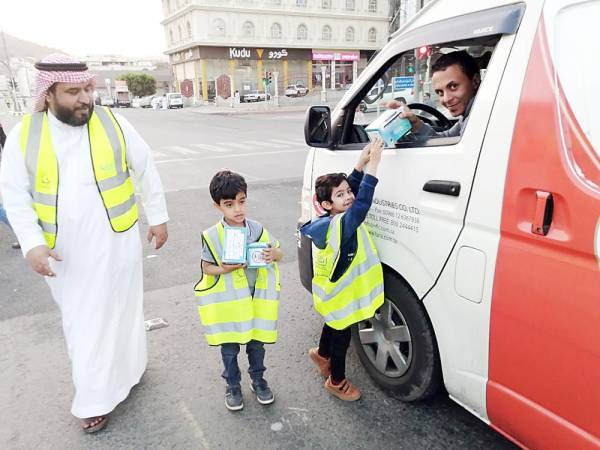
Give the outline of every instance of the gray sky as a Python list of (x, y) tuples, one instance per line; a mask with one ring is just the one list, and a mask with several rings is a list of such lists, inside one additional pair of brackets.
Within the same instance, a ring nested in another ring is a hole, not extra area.
[(76, 0), (0, 0), (0, 25), (8, 34), (43, 45), (60, 49), (68, 53), (81, 56), (88, 54), (121, 54), (131, 56), (160, 56), (165, 48), (164, 34), (160, 22), (162, 18), (162, 0), (102, 0), (98, 1)]

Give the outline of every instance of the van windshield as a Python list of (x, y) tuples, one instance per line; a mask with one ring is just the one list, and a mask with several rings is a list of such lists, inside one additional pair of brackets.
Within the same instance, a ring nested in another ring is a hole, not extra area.
[(488, 65), (500, 36), (489, 36), (481, 38), (419, 47), (398, 55), (389, 61), (383, 74), (375, 80), (364, 90), (365, 94), (354, 101), (353, 123), (358, 132), (351, 133), (353, 141), (360, 137), (361, 141), (367, 141), (369, 131), (379, 124), (375, 120), (390, 109), (397, 109), (411, 113), (409, 131), (398, 137), (398, 142), (402, 142), (404, 147), (411, 142), (418, 146), (432, 138), (454, 138), (450, 143), (459, 141), (466, 126), (466, 119), (474, 102)]

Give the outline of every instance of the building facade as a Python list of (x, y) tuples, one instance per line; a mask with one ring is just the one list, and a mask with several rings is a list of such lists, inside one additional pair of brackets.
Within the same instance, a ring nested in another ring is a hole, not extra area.
[[(351, 84), (367, 63), (369, 57), (388, 41), (389, 0), (162, 0), (164, 15), (163, 26), (176, 89), (197, 100), (211, 100), (217, 95), (227, 98), (236, 90), (242, 93), (257, 89), (261, 91), (267, 87), (273, 93), (276, 78), (280, 95), (287, 84), (301, 84), (311, 89), (322, 81), (322, 71), (324, 66), (326, 88), (339, 89)], [(264, 79), (270, 76), (273, 83), (265, 85)]]

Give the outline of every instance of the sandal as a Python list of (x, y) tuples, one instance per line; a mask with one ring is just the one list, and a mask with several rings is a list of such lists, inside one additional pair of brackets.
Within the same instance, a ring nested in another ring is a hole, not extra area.
[(98, 417), (93, 417), (81, 420), (81, 426), (83, 431), (89, 434), (95, 433), (103, 429), (106, 425), (108, 421), (108, 416), (96, 416)]

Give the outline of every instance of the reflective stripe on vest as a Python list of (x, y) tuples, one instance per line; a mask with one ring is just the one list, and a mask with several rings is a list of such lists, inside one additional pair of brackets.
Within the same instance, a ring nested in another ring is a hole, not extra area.
[(335, 282), (330, 281), (340, 258), (341, 236), (341, 219), (343, 215), (339, 214), (332, 218), (327, 235), (327, 245), (325, 249), (318, 250), (315, 259), (314, 276), (312, 282), (313, 300), (316, 310), (321, 314), (328, 325), (335, 329), (344, 329), (353, 324), (372, 317), (377, 309), (383, 304), (384, 298), (383, 273), (377, 251), (366, 226), (362, 224), (357, 231), (357, 249), (353, 260), (343, 275)]
[[(274, 262), (270, 267), (257, 269), (257, 277), (254, 296), (251, 295), (244, 269), (240, 269), (218, 276), (204, 274), (195, 287), (195, 294), (198, 298), (198, 309), (201, 321), (205, 328), (207, 341), (211, 345), (219, 345), (223, 343), (246, 343), (251, 340), (272, 343), (277, 339), (277, 315), (279, 295), (279, 268)], [(222, 246), (224, 234), (224, 227), (220, 222), (203, 233), (204, 240), (217, 264), (221, 265)], [(269, 242), (269, 233), (264, 229), (258, 242)]]
[[(102, 107), (95, 109), (88, 124), (88, 131), (92, 164), (94, 168), (94, 174), (112, 229), (116, 232), (126, 231), (136, 223), (138, 216), (133, 187), (126, 163), (124, 137), (118, 124), (109, 109)], [(48, 246), (54, 248), (58, 229), (57, 216), (59, 174), (58, 163), (53, 147), (46, 111), (24, 116), (21, 129), (20, 144), (29, 176), (34, 208)]]

